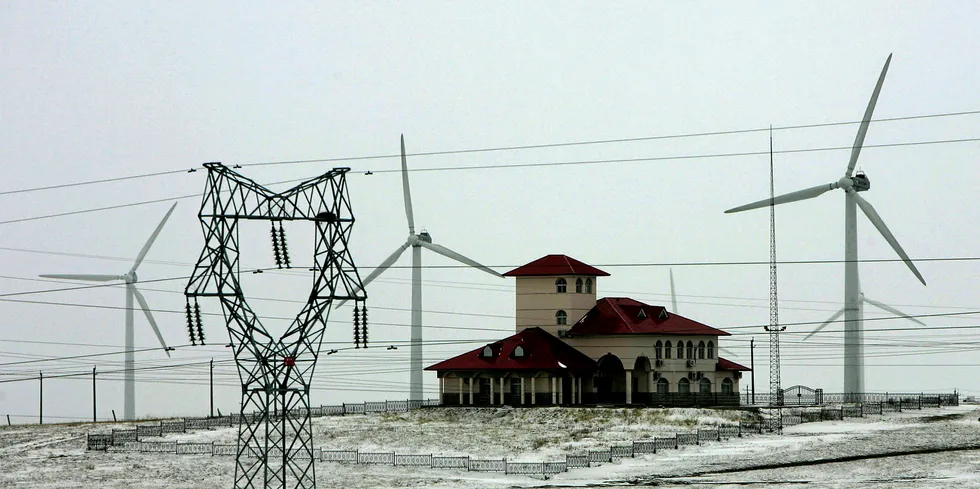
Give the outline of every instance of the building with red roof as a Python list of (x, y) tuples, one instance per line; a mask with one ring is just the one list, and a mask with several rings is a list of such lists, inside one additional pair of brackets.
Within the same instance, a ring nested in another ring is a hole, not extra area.
[(596, 299), (598, 277), (610, 276), (606, 272), (565, 255), (548, 255), (503, 274), (516, 279), (516, 334), (428, 367), (439, 375), (441, 397), (444, 404), (510, 404), (514, 405), (563, 404), (726, 405), (738, 405), (738, 385), (741, 373), (750, 369), (718, 356), (719, 339), (729, 333), (669, 311), (663, 306), (650, 305), (630, 298), (616, 297)]

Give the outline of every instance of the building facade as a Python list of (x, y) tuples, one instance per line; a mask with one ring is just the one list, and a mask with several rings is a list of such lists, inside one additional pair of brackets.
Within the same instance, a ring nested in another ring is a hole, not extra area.
[(515, 335), (430, 366), (425, 370), (436, 371), (440, 380), (440, 396), (444, 404), (483, 405), (613, 404), (618, 405), (738, 405), (739, 379), (747, 368), (718, 356), (720, 338), (731, 335), (723, 331), (668, 311), (665, 307), (646, 304), (629, 298), (597, 298), (597, 280), (610, 274), (565, 255), (549, 255), (503, 274), (516, 279)]

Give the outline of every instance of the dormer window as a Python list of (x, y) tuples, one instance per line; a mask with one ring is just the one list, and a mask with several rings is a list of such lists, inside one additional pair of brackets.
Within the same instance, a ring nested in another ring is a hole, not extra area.
[(480, 355), (484, 358), (492, 358), (494, 355), (493, 349), (489, 346), (486, 346), (483, 350), (482, 354)]
[(585, 293), (589, 294), (592, 293), (592, 287), (593, 283), (591, 278), (587, 278), (585, 282)]
[(583, 287), (583, 282), (581, 278), (577, 278), (575, 284), (575, 292), (578, 293), (582, 293)]
[(560, 278), (555, 281), (556, 291), (556, 293), (566, 293), (567, 291), (567, 283), (565, 279), (564, 278)]
[(666, 320), (670, 317), (669, 316), (667, 312), (666, 309), (662, 309), (658, 317), (661, 320)]
[(643, 309), (640, 309), (638, 315), (637, 313), (637, 318), (640, 319), (644, 319), (648, 317)]
[(513, 353), (513, 357), (518, 358), (522, 358), (525, 356), (525, 352), (522, 346), (518, 345), (514, 350)]

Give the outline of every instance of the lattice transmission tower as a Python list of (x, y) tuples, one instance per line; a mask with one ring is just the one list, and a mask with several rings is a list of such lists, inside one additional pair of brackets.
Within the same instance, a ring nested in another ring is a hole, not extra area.
[[(206, 163), (207, 181), (199, 215), (205, 239), (204, 247), (186, 288), (188, 327), (192, 343), (204, 343), (198, 298), (216, 298), (220, 302), (241, 382), (242, 392), (234, 488), (314, 488), (316, 484), (309, 403), (309, 390), (332, 302), (336, 300), (355, 300), (364, 316), (359, 318), (355, 308), (356, 347), (367, 337), (365, 301), (367, 297), (348, 247), (348, 242), (354, 221), (345, 178), (348, 168), (337, 168), (280, 193), (273, 192), (219, 163)], [(306, 304), (280, 338), (273, 337), (248, 305), (239, 280), (240, 252), (238, 223), (243, 220), (272, 221), (273, 251), (279, 266), (290, 265), (281, 221), (308, 221), (314, 224), (313, 286)]]
[[(772, 128), (770, 127), (770, 265), (770, 322), (766, 329), (769, 333), (770, 343), (770, 402), (773, 406), (781, 407), (784, 401), (781, 387), (779, 334), (786, 327), (779, 327), (776, 246), (774, 171)], [(781, 432), (781, 411), (778, 422)]]

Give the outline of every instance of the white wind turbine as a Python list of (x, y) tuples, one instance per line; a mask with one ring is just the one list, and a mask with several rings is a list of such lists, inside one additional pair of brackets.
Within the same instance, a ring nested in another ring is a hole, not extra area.
[(107, 282), (119, 280), (124, 281), (126, 285), (126, 308), (124, 374), (124, 401), (123, 420), (135, 420), (134, 329), (134, 310), (133, 299), (139, 302), (141, 308), (167, 356), (170, 357), (169, 348), (165, 342), (147, 303), (144, 297), (135, 286), (138, 281), (136, 271), (173, 211), (177, 204), (174, 203), (142, 248), (133, 265), (127, 273), (122, 275), (78, 274), (44, 274), (39, 277), (98, 282)]
[[(501, 274), (471, 259), (440, 245), (433, 243), (430, 234), (426, 231), (416, 234), (407, 169), (407, 163), (404, 139), (402, 134), (401, 139), (401, 160), (403, 193), (409, 233), (406, 242), (400, 246), (361, 282), (365, 287), (393, 264), (407, 248), (412, 247), (412, 293), (410, 371), (410, 400), (422, 400), (422, 377), (423, 371), (422, 346), (422, 320), (421, 249), (425, 248), (464, 264), (501, 278)], [(336, 305), (343, 305), (344, 300)]]
[(904, 317), (908, 316), (884, 305), (863, 298), (859, 284), (857, 237), (856, 208), (860, 208), (879, 232), (891, 246), (921, 283), (925, 285), (925, 280), (873, 207), (858, 193), (870, 189), (870, 181), (862, 172), (853, 173), (857, 160), (862, 148), (877, 100), (892, 57), (890, 53), (885, 63), (873, 92), (855, 139), (845, 175), (836, 182), (817, 186), (730, 209), (725, 213), (731, 213), (760, 208), (813, 198), (833, 189), (843, 189), (845, 197), (845, 265), (844, 320), (844, 393), (864, 393), (863, 325), (862, 302), (867, 302)]

